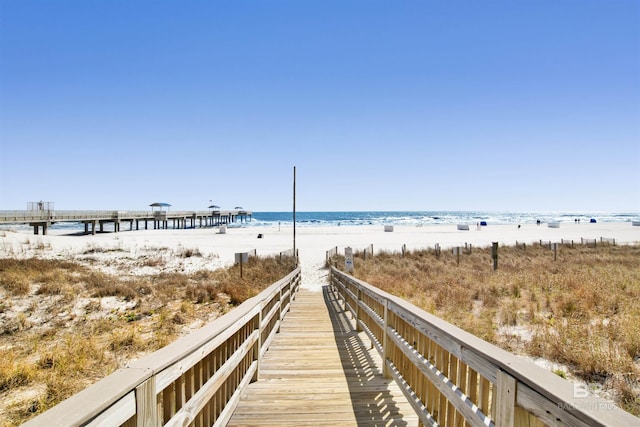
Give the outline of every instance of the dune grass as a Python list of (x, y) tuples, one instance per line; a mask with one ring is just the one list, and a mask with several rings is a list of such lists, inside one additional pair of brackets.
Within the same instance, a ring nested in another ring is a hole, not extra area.
[[(293, 263), (291, 259), (280, 261), (279, 257), (252, 257), (243, 267), (243, 279), (237, 267), (198, 271), (189, 274), (161, 272), (147, 276), (109, 275), (83, 264), (71, 261), (36, 259), (0, 259), (0, 392), (0, 426), (17, 425), (53, 406), (122, 366), (130, 359), (157, 350), (184, 334), (221, 315), (289, 273)], [(186, 250), (177, 255), (183, 257), (200, 256), (198, 251)]]
[(555, 262), (552, 252), (546, 246), (500, 247), (498, 269), (494, 271), (490, 248), (476, 248), (461, 257), (459, 266), (451, 251), (443, 251), (438, 257), (434, 250), (411, 251), (405, 254), (387, 252), (365, 259), (355, 256), (355, 276), (379, 288), (396, 295), (486, 340), (518, 354), (544, 358), (568, 367), (570, 375), (585, 381), (601, 383), (618, 405), (635, 415), (640, 416), (640, 245), (614, 246), (605, 244), (594, 248), (581, 246), (560, 248)]

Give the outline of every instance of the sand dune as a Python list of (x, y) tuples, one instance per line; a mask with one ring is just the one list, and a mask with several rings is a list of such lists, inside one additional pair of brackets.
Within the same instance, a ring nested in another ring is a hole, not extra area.
[[(476, 247), (490, 246), (492, 242), (498, 242), (502, 245), (511, 245), (520, 242), (532, 243), (542, 241), (558, 242), (562, 239), (573, 240), (578, 243), (583, 239), (614, 239), (619, 244), (640, 242), (640, 228), (629, 223), (561, 223), (559, 228), (549, 228), (546, 224), (504, 225), (491, 225), (484, 227), (471, 226), (469, 231), (458, 230), (455, 224), (421, 226), (395, 226), (392, 232), (385, 232), (382, 226), (296, 227), (296, 247), (299, 253), (305, 287), (318, 289), (325, 281), (326, 271), (323, 267), (326, 251), (337, 246), (341, 253), (346, 245), (360, 249), (372, 244), (375, 251), (385, 250), (400, 251), (404, 244), (409, 250), (433, 247), (437, 242), (444, 249), (470, 244)], [(175, 253), (190, 249), (198, 249), (205, 257), (191, 259), (181, 267), (184, 271), (205, 268), (215, 268), (233, 263), (235, 252), (256, 251), (257, 255), (275, 254), (293, 248), (293, 227), (251, 227), (229, 228), (221, 235), (216, 228), (200, 229), (127, 231), (94, 235), (71, 235), (53, 234), (38, 236), (26, 232), (0, 231), (0, 256), (28, 257), (33, 255), (54, 257), (62, 255), (68, 257), (94, 250), (96, 256), (107, 261), (109, 256), (108, 249), (116, 249), (135, 258), (136, 254), (170, 249)]]

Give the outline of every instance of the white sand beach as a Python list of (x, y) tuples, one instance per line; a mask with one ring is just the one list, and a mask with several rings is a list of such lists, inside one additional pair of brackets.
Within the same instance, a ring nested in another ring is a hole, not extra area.
[[(112, 274), (121, 275), (151, 275), (159, 271), (176, 272), (190, 272), (203, 269), (213, 269), (232, 264), (235, 253), (253, 251), (260, 257), (290, 250), (293, 246), (293, 227), (247, 227), (228, 228), (223, 235), (216, 228), (150, 230), (111, 232), (94, 235), (60, 234), (65, 232), (50, 229), (49, 235), (35, 235), (27, 229), (16, 231), (0, 230), (0, 257), (76, 259)], [(516, 243), (559, 242), (563, 239), (580, 243), (582, 239), (615, 239), (616, 244), (640, 243), (640, 228), (630, 222), (576, 223), (561, 223), (559, 228), (550, 228), (546, 224), (494, 225), (483, 227), (470, 226), (470, 230), (458, 230), (456, 224), (413, 226), (394, 226), (393, 231), (388, 233), (382, 225), (334, 226), (302, 226), (296, 228), (296, 243), (302, 269), (302, 287), (319, 292), (327, 282), (327, 270), (325, 266), (326, 250), (337, 247), (341, 254), (348, 245), (357, 250), (373, 245), (374, 251), (400, 251), (404, 244), (409, 250), (431, 248), (437, 243), (443, 250), (468, 244), (478, 247), (486, 247), (497, 241), (502, 245), (512, 245)], [(101, 313), (125, 312), (131, 309), (129, 302), (113, 297), (104, 297), (100, 301)], [(539, 358), (532, 361), (548, 370), (559, 369), (565, 372), (570, 372), (568, 367)], [(25, 298), (12, 304), (17, 313), (34, 304), (32, 300)], [(205, 320), (197, 320), (184, 327), (183, 334), (203, 326)], [(37, 310), (30, 318), (35, 324), (47, 317)], [(155, 256), (163, 261), (153, 268), (140, 260), (153, 260)], [(197, 252), (199, 256), (184, 256), (186, 251)]]
[[(385, 232), (383, 226), (296, 226), (296, 243), (303, 272), (303, 285), (308, 288), (318, 289), (327, 281), (324, 266), (326, 251), (337, 246), (341, 253), (344, 247), (350, 246), (357, 250), (373, 244), (375, 253), (382, 250), (400, 251), (404, 244), (409, 250), (435, 247), (436, 242), (444, 249), (470, 244), (476, 247), (490, 246), (492, 242), (498, 242), (502, 245), (512, 245), (518, 242), (530, 243), (542, 241), (560, 242), (562, 238), (580, 243), (581, 239), (614, 239), (618, 245), (640, 242), (640, 228), (629, 222), (581, 223), (568, 222), (560, 224), (560, 228), (549, 228), (547, 224), (493, 225), (478, 228), (473, 224), (469, 230), (458, 230), (455, 224), (415, 226), (394, 226), (393, 232)], [(184, 259), (174, 268), (184, 271), (206, 268), (212, 269), (234, 263), (234, 253), (255, 250), (258, 256), (274, 254), (293, 248), (293, 227), (251, 227), (227, 228), (226, 234), (220, 234), (218, 228), (179, 229), (128, 231), (91, 235), (66, 235), (54, 230), (47, 235), (36, 235), (23, 231), (0, 231), (0, 257), (12, 256), (27, 257), (35, 255), (66, 258), (89, 252), (95, 252), (94, 256), (108, 264), (111, 249), (132, 259), (143, 253), (164, 252), (170, 251), (167, 256), (187, 250), (198, 250), (203, 256)]]

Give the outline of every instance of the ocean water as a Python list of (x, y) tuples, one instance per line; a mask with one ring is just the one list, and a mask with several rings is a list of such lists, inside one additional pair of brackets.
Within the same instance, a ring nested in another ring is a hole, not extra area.
[[(577, 219), (588, 222), (593, 218), (600, 222), (628, 222), (638, 218), (640, 213), (593, 213), (585, 212), (563, 213), (545, 213), (541, 212), (521, 213), (474, 211), (353, 211), (349, 212), (296, 212), (296, 226), (373, 225), (409, 225), (414, 226), (436, 224), (456, 224), (463, 223), (474, 224), (481, 221), (485, 221), (489, 224), (519, 224), (534, 223), (538, 220), (544, 223), (551, 222), (572, 222)], [(292, 212), (254, 212), (250, 226), (271, 226), (275, 224), (290, 225), (293, 221)]]
[[(519, 212), (455, 211), (350, 211), (346, 212), (296, 212), (296, 227), (336, 226), (387, 225), (404, 225), (415, 226), (435, 224), (455, 224), (466, 223), (472, 225), (484, 220), (489, 224), (521, 224), (534, 223), (538, 220), (544, 223), (551, 222), (572, 222), (578, 219), (582, 222), (588, 222), (593, 218), (600, 222), (627, 222), (640, 219), (640, 213), (610, 213), (576, 212), (556, 213), (534, 212), (527, 213)], [(249, 221), (229, 224), (228, 227), (292, 226), (293, 222), (293, 212), (253, 212), (253, 218)], [(55, 224), (50, 227), (54, 230), (65, 230), (72, 232), (85, 230), (83, 224), (79, 223), (68, 222)], [(5, 225), (0, 228), (23, 228), (31, 230), (31, 226), (26, 225)]]

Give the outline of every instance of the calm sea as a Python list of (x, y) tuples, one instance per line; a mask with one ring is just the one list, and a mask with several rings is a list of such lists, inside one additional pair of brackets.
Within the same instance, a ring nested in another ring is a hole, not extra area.
[[(303, 227), (347, 225), (405, 225), (454, 224), (465, 223), (474, 224), (480, 221), (485, 221), (489, 224), (521, 224), (534, 223), (538, 220), (544, 222), (572, 222), (577, 219), (589, 222), (592, 218), (599, 222), (627, 222), (640, 218), (640, 213), (599, 213), (587, 212), (547, 213), (541, 212), (521, 213), (475, 211), (353, 211), (349, 212), (296, 212), (296, 226)], [(230, 227), (249, 227), (272, 226), (290, 226), (293, 222), (293, 212), (254, 212), (251, 221), (240, 223), (231, 224)], [(82, 231), (84, 226), (80, 223), (60, 223), (52, 225), (52, 229), (75, 231)], [(15, 225), (10, 228), (23, 228)], [(31, 229), (27, 224), (23, 227)]]
[[(592, 218), (599, 222), (626, 222), (637, 219), (640, 215), (639, 213), (592, 213), (586, 212), (564, 213), (526, 213), (455, 211), (357, 211), (353, 212), (296, 212), (296, 225), (302, 226), (351, 225), (415, 225), (473, 223), (484, 221), (493, 224), (519, 224), (534, 223), (538, 220), (545, 222), (559, 222), (579, 220), (589, 222)], [(283, 224), (292, 224), (292, 212), (254, 212), (250, 225), (260, 226), (277, 224), (279, 222)]]

